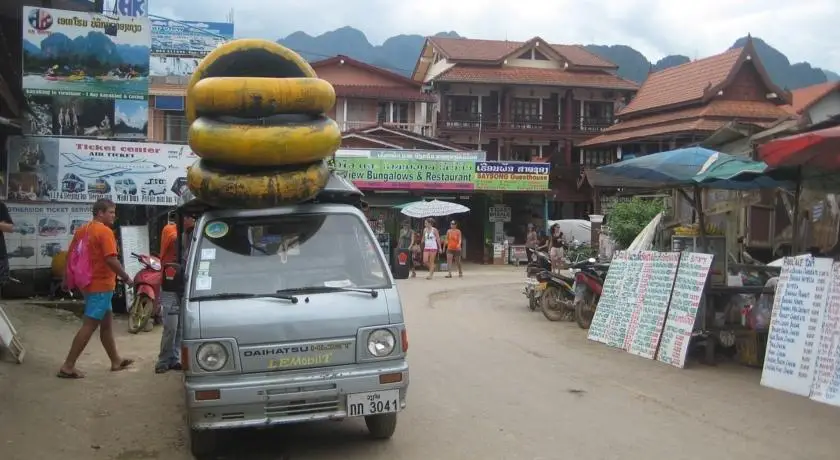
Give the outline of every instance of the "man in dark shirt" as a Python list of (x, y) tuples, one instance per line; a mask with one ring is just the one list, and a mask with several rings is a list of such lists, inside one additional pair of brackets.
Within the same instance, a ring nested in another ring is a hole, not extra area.
[(5, 233), (12, 233), (14, 230), (14, 224), (5, 203), (0, 202), (0, 285), (7, 283), (10, 277), (10, 272), (8, 256), (5, 238)]

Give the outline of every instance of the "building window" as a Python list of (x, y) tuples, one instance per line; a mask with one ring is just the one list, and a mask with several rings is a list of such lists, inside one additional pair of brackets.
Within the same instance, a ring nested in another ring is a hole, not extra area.
[(533, 59), (536, 60), (544, 60), (542, 61), (548, 60), (548, 58), (540, 52), (535, 49), (534, 51), (533, 49)]
[(612, 150), (587, 150), (583, 152), (583, 159), (582, 163), (586, 169), (590, 169), (609, 164), (614, 163), (614, 155)]
[(188, 140), (189, 125), (188, 125), (183, 112), (166, 111), (164, 113), (165, 135), (165, 142), (170, 143), (186, 143)]
[(388, 121), (388, 114), (389, 102), (379, 102), (377, 106), (377, 123), (381, 124)]
[(394, 124), (395, 123), (405, 124), (409, 123), (409, 103), (393, 103), (392, 119)]

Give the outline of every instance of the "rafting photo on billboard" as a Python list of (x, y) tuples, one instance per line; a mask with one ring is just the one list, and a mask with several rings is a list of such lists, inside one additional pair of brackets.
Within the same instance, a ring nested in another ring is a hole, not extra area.
[(151, 28), (148, 18), (105, 15), (34, 7), (23, 7), (23, 89), (28, 95), (77, 96), (110, 99), (146, 99), (148, 95), (149, 57), (151, 42)]

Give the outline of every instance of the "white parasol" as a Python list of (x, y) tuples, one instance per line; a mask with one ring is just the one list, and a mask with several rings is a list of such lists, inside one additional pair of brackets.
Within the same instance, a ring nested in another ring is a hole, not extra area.
[(419, 218), (445, 216), (463, 213), (471, 211), (468, 207), (455, 203), (440, 201), (436, 199), (429, 201), (422, 201), (410, 203), (402, 207), (401, 213), (410, 217)]

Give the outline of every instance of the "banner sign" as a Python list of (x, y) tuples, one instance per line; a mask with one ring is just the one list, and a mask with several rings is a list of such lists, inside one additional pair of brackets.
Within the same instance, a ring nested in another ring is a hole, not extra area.
[(151, 29), (148, 17), (108, 16), (99, 14), (32, 7), (23, 7), (23, 67), (22, 86), (31, 110), (23, 127), (25, 135), (145, 138), (148, 124), (148, 85)]
[(44, 204), (7, 202), (7, 208), (17, 231), (5, 235), (10, 270), (23, 269), (50, 268), (53, 257), (61, 251), (67, 250), (75, 229), (91, 220), (93, 207), (89, 204)]
[(93, 202), (101, 198), (108, 198), (119, 204), (130, 204), (172, 206), (177, 204), (179, 196), (186, 188), (186, 168), (194, 163), (198, 157), (185, 145), (126, 142), (72, 138), (27, 138), (14, 136), (9, 139), (8, 152), (9, 164), (8, 183), (10, 200), (29, 201)]
[(231, 40), (234, 34), (234, 24), (228, 23), (182, 21), (152, 20), (151, 25), (152, 30), (150, 66), (152, 76), (191, 76), (200, 61), (221, 43)]
[(475, 190), (511, 191), (549, 191), (549, 182), (550, 164), (546, 163), (520, 162), (494, 162), (480, 161), (475, 163)]
[(115, 8), (117, 13), (117, 14), (125, 16), (148, 16), (148, 6), (146, 0), (114, 0), (114, 6), (109, 5), (112, 2), (104, 2), (104, 13), (112, 13)]
[(448, 161), (484, 161), (486, 158), (486, 152), (482, 151), (465, 151), (461, 152), (447, 151), (405, 150), (375, 150), (353, 149), (339, 149), (335, 155), (336, 159), (340, 157), (345, 158), (356, 157), (367, 158), (376, 158), (396, 160), (425, 160)]
[(498, 162), (475, 160), (485, 152), (451, 152), (402, 150), (380, 151), (340, 149), (332, 161), (332, 166), (361, 189), (376, 190), (431, 190), (452, 191), (475, 190), (500, 191), (549, 191), (550, 163), (511, 162)]
[(344, 158), (338, 157), (333, 160), (333, 167), (361, 189), (400, 190), (441, 190), (452, 191), (473, 189), (474, 161), (406, 160), (390, 160), (378, 158)]

